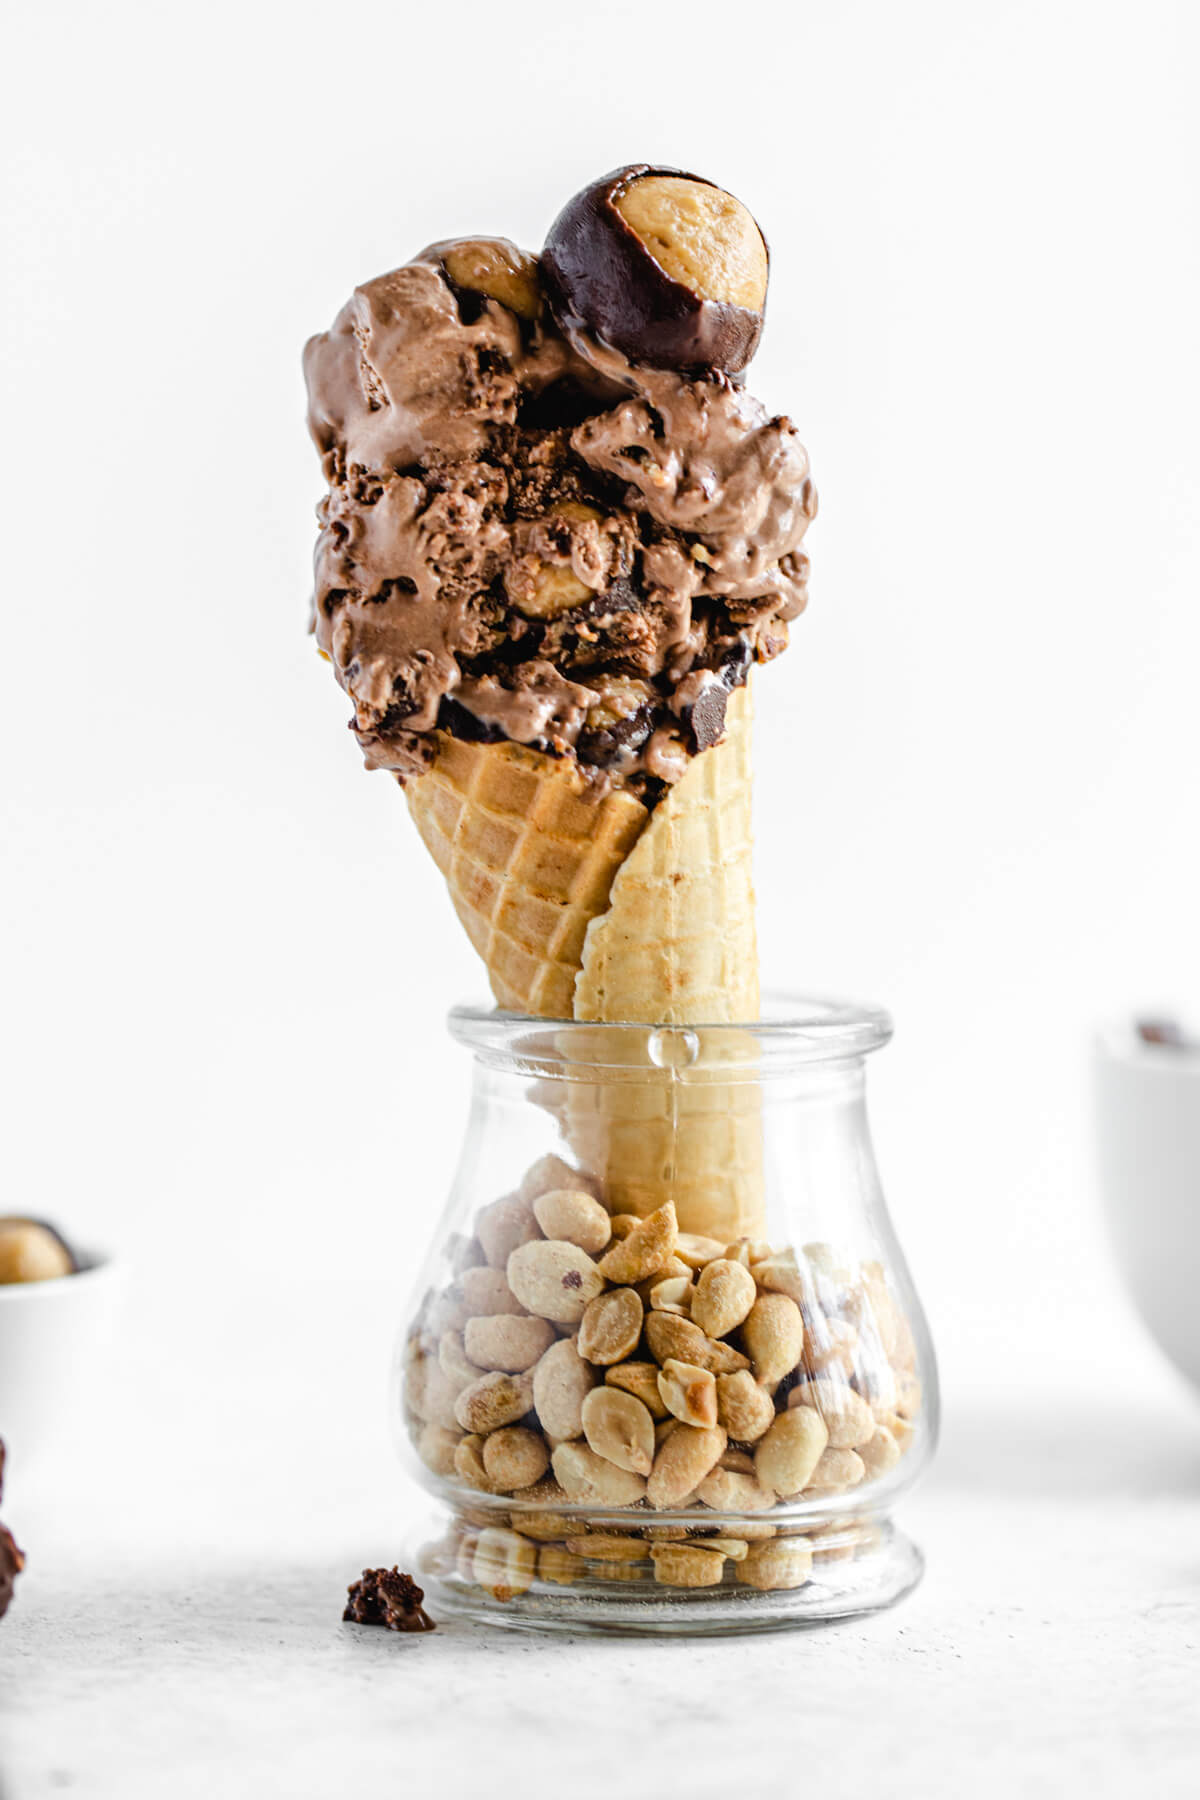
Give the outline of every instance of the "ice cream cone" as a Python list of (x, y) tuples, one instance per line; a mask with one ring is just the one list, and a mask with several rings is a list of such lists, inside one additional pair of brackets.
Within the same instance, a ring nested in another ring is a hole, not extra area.
[[(423, 840), (446, 879), (459, 917), (487, 966), (494, 995), (502, 1006), (538, 1016), (610, 1023), (715, 1026), (758, 1018), (759, 994), (751, 857), (750, 702), (748, 689), (731, 695), (722, 742), (700, 754), (652, 813), (621, 789), (597, 797), (573, 764), (507, 743), (467, 744), (440, 733), (432, 769), (407, 787), (409, 805)], [(628, 1058), (637, 1078), (617, 1067), (605, 1081), (565, 1082), (562, 1127), (580, 1160), (604, 1181), (613, 1210), (645, 1214), (673, 1198), (682, 1229), (729, 1240), (762, 1232), (762, 1119), (744, 1040), (734, 1033), (707, 1030), (647, 1076), (643, 1034), (630, 1033), (625, 1052), (608, 1041), (604, 1060)]]

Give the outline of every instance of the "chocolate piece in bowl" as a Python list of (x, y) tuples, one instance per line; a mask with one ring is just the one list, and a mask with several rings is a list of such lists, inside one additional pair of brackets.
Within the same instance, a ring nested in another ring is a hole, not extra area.
[(378, 1626), (403, 1633), (422, 1633), (436, 1629), (435, 1623), (423, 1609), (424, 1592), (408, 1573), (402, 1573), (395, 1565), (390, 1569), (364, 1569), (361, 1579), (349, 1585), (343, 1621)]
[[(5, 1615), (13, 1596), (15, 1578), (23, 1569), (25, 1560), (12, 1535), (4, 1526), (0, 1523), (0, 1619)], [(3, 1494), (3, 1480), (6, 1452), (4, 1442), (0, 1438), (0, 1499)]]

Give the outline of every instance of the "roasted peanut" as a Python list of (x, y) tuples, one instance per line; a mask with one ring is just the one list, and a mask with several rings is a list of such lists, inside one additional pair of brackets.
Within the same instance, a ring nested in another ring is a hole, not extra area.
[(457, 1393), (485, 1373), (486, 1365), (477, 1365), (465, 1350), (464, 1339), (457, 1331), (446, 1331), (441, 1336), (438, 1346), (438, 1361), (440, 1369)]
[(649, 1297), (652, 1310), (665, 1312), (685, 1317), (689, 1316), (694, 1291), (690, 1274), (682, 1276), (676, 1276), (657, 1281), (650, 1287)]
[(838, 1285), (849, 1285), (855, 1280), (856, 1260), (846, 1249), (823, 1242), (811, 1242), (803, 1246), (804, 1257), (812, 1270)]
[(586, 1565), (582, 1559), (557, 1544), (543, 1544), (537, 1554), (537, 1575), (540, 1580), (563, 1585), (572, 1585), (586, 1575)]
[(533, 1201), (534, 1216), (546, 1238), (572, 1243), (593, 1256), (604, 1250), (611, 1236), (609, 1215), (593, 1196), (581, 1189), (562, 1188), (548, 1190)]
[(718, 1418), (732, 1439), (745, 1443), (756, 1442), (767, 1431), (775, 1416), (775, 1408), (770, 1395), (757, 1384), (749, 1371), (741, 1371), (731, 1375), (723, 1375), (716, 1378)]
[(691, 1284), (692, 1272), (680, 1259), (672, 1255), (661, 1267), (652, 1274), (635, 1284), (635, 1290), (645, 1305), (649, 1306), (654, 1289), (667, 1280), (683, 1278)]
[(833, 1449), (852, 1449), (870, 1438), (875, 1428), (875, 1418), (867, 1402), (845, 1383), (826, 1378), (819, 1378), (795, 1387), (788, 1397), (788, 1407), (816, 1407), (827, 1427), (829, 1447)]
[(762, 1294), (754, 1303), (742, 1327), (742, 1340), (750, 1357), (756, 1379), (763, 1384), (776, 1383), (799, 1363), (803, 1346), (803, 1325), (800, 1310), (795, 1302), (784, 1294)]
[(627, 1236), (608, 1250), (599, 1265), (600, 1274), (608, 1281), (618, 1285), (632, 1285), (659, 1271), (672, 1257), (677, 1237), (677, 1223), (674, 1205), (669, 1200), (665, 1205), (641, 1220)]
[(755, 1455), (756, 1476), (761, 1485), (784, 1500), (801, 1492), (809, 1483), (827, 1443), (828, 1435), (824, 1420), (814, 1408), (799, 1407), (779, 1413), (759, 1443)]
[(450, 1266), (455, 1276), (459, 1276), (470, 1268), (484, 1265), (485, 1259), (483, 1249), (477, 1237), (453, 1232), (447, 1242), (446, 1253)]
[(435, 1475), (448, 1476), (455, 1471), (455, 1453), (462, 1435), (456, 1430), (451, 1430), (435, 1424), (426, 1424), (417, 1438), (416, 1447), (421, 1460)]
[(503, 1271), (512, 1252), (520, 1246), (540, 1238), (531, 1203), (517, 1195), (507, 1195), (481, 1209), (476, 1220), (476, 1230), (489, 1265)]
[(620, 1468), (597, 1454), (588, 1444), (562, 1443), (553, 1450), (552, 1463), (557, 1480), (572, 1503), (619, 1508), (636, 1505), (646, 1494), (646, 1482), (641, 1476)]
[(485, 1434), (514, 1423), (530, 1411), (533, 1404), (533, 1382), (530, 1373), (515, 1375), (499, 1372), (492, 1372), (481, 1377), (458, 1395), (454, 1410), (457, 1423), (467, 1432)]
[(592, 1176), (574, 1168), (557, 1154), (551, 1153), (542, 1157), (531, 1166), (521, 1181), (518, 1191), (521, 1198), (531, 1202), (550, 1190), (559, 1189), (583, 1190), (599, 1197), (599, 1185)]
[(728, 1560), (739, 1562), (745, 1560), (749, 1551), (749, 1542), (742, 1538), (718, 1536), (699, 1540), (700, 1546), (719, 1553)]
[(615, 1214), (610, 1217), (611, 1242), (616, 1243), (623, 1242), (637, 1227), (641, 1222), (636, 1214)]
[(658, 1389), (663, 1403), (674, 1416), (686, 1424), (701, 1427), (714, 1427), (717, 1423), (717, 1405), (716, 1382), (712, 1373), (697, 1366), (669, 1358), (658, 1375)]
[(901, 1454), (904, 1455), (910, 1447), (915, 1435), (915, 1428), (910, 1422), (903, 1418), (899, 1414), (895, 1414), (884, 1422), (894, 1439)]
[(793, 1251), (784, 1251), (755, 1261), (751, 1270), (758, 1285), (766, 1291), (783, 1293), (802, 1307), (807, 1307), (815, 1301), (815, 1293), (810, 1273), (801, 1269)]
[(511, 1373), (519, 1373), (532, 1368), (555, 1340), (554, 1327), (545, 1318), (501, 1314), (470, 1319), (463, 1330), (466, 1354), (477, 1367), (476, 1373), (487, 1370), (499, 1370)]
[(660, 1584), (686, 1588), (698, 1588), (719, 1584), (723, 1577), (725, 1557), (720, 1553), (689, 1544), (664, 1543), (651, 1546), (650, 1554), (654, 1564), (655, 1580)]
[(456, 1446), (453, 1458), (454, 1471), (462, 1482), (479, 1491), (490, 1494), (493, 1490), (482, 1457), (484, 1439), (475, 1433), (462, 1438)]
[(762, 1241), (743, 1237), (726, 1247), (723, 1253), (723, 1259), (735, 1262), (748, 1270), (756, 1263), (771, 1256), (770, 1246)]
[(618, 1287), (590, 1301), (583, 1314), (579, 1335), (579, 1352), (589, 1363), (607, 1367), (620, 1362), (629, 1356), (636, 1347), (642, 1330), (643, 1306), (639, 1295), (630, 1287)]
[(563, 1324), (579, 1324), (587, 1306), (604, 1288), (604, 1279), (590, 1257), (575, 1245), (564, 1241), (540, 1240), (520, 1245), (509, 1257), (506, 1267), (509, 1287), (531, 1314)]
[(460, 1278), (462, 1300), (468, 1317), (484, 1317), (510, 1315), (525, 1316), (525, 1310), (510, 1289), (503, 1269), (489, 1266), (466, 1270)]
[[(855, 1451), (848, 1449), (828, 1448), (820, 1456), (806, 1481), (804, 1491), (809, 1495), (837, 1492), (860, 1483), (864, 1478), (865, 1464)], [(811, 1409), (798, 1409), (800, 1414), (806, 1413)], [(793, 1412), (782, 1417), (796, 1417)]]
[(581, 1358), (574, 1342), (564, 1338), (550, 1347), (533, 1370), (532, 1389), (534, 1409), (545, 1433), (553, 1440), (565, 1441), (579, 1437), (583, 1432), (582, 1407), (584, 1399), (595, 1383), (596, 1377), (590, 1365)]
[(566, 1547), (577, 1555), (592, 1561), (615, 1562), (636, 1562), (644, 1560), (648, 1553), (646, 1544), (638, 1538), (612, 1533), (599, 1532), (567, 1537)]
[(494, 1491), (508, 1493), (535, 1483), (543, 1477), (549, 1465), (549, 1451), (541, 1434), (520, 1426), (503, 1428), (492, 1433), (485, 1439), (482, 1448), (483, 1466)]
[(657, 1450), (652, 1471), (646, 1486), (646, 1498), (657, 1511), (676, 1507), (688, 1497), (711, 1472), (726, 1447), (726, 1433), (718, 1426), (703, 1428), (679, 1423)]
[(667, 1313), (651, 1313), (645, 1320), (646, 1340), (652, 1354), (661, 1365), (671, 1359), (692, 1363), (714, 1374), (732, 1373), (749, 1367), (748, 1358), (727, 1345), (710, 1339), (691, 1321)]
[(719, 1512), (737, 1514), (765, 1512), (775, 1505), (775, 1494), (765, 1489), (754, 1474), (741, 1473), (716, 1467), (696, 1486), (697, 1497), (703, 1504)]
[(647, 1408), (630, 1393), (606, 1385), (592, 1389), (583, 1401), (582, 1414), (584, 1434), (591, 1449), (619, 1468), (641, 1476), (648, 1476), (653, 1465), (655, 1452), (654, 1422)]
[(864, 1479), (875, 1479), (885, 1474), (899, 1462), (901, 1453), (899, 1446), (893, 1434), (886, 1426), (878, 1425), (870, 1438), (864, 1443), (860, 1442), (857, 1447), (857, 1453), (864, 1466)]
[(796, 1588), (805, 1584), (811, 1578), (812, 1552), (808, 1541), (802, 1537), (777, 1538), (767, 1542), (752, 1543), (746, 1558), (735, 1565), (735, 1576), (738, 1582), (761, 1591)]
[(657, 1385), (658, 1366), (651, 1362), (628, 1361), (606, 1369), (605, 1380), (606, 1384), (631, 1393), (645, 1405), (655, 1420), (660, 1421), (668, 1418), (668, 1409), (664, 1406)]
[(458, 1402), (463, 1391), (447, 1377), (439, 1365), (431, 1361), (425, 1365), (423, 1394), (424, 1416), (428, 1421), (448, 1429), (453, 1429), (462, 1424), (458, 1414)]
[(758, 1296), (753, 1275), (738, 1262), (722, 1258), (707, 1264), (700, 1273), (692, 1303), (691, 1319), (710, 1338), (723, 1338), (747, 1318)]
[(707, 1263), (724, 1256), (724, 1247), (718, 1240), (701, 1235), (681, 1232), (678, 1235), (674, 1254), (690, 1268), (694, 1270), (700, 1269)]
[[(718, 1466), (729, 1471), (753, 1475), (755, 1472), (753, 1454), (741, 1449), (735, 1448), (731, 1445), (722, 1456)], [(772, 1407), (772, 1418), (775, 1411)]]
[(537, 1550), (531, 1542), (509, 1529), (489, 1527), (480, 1532), (476, 1545), (473, 1564), (473, 1579), (498, 1601), (507, 1601), (527, 1591), (535, 1578), (537, 1565)]
[(478, 293), (501, 304), (524, 319), (532, 321), (538, 317), (543, 306), (537, 259), (504, 239), (464, 239), (453, 243), (445, 252), (443, 261), (446, 274), (457, 287)]

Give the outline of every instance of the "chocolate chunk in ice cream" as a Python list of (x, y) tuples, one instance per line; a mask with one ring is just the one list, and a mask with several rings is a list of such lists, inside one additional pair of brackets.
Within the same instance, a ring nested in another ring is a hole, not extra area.
[(569, 338), (588, 333), (617, 349), (635, 363), (704, 374), (738, 375), (750, 362), (761, 336), (770, 257), (760, 228), (742, 203), (710, 182), (679, 170), (636, 164), (609, 173), (570, 200), (550, 229), (543, 256), (555, 315)]
[[(721, 695), (786, 647), (788, 625), (805, 607), (809, 564), (800, 544), (817, 507), (806, 455), (790, 420), (771, 414), (716, 367), (666, 367), (629, 359), (612, 330), (578, 315), (565, 333), (547, 301), (562, 302), (550, 264), (499, 238), (462, 238), (434, 244), (408, 264), (358, 288), (333, 325), (305, 348), (310, 424), (327, 481), (315, 561), (314, 626), (318, 644), (354, 705), (351, 727), (368, 763), (405, 781), (430, 765), (439, 732), (478, 742), (506, 740), (575, 761), (595, 784), (628, 786), (650, 805), (721, 732)], [(698, 184), (714, 201), (689, 212), (672, 188), (631, 214), (646, 243), (679, 219), (676, 263), (662, 250), (669, 273), (734, 298), (701, 300), (701, 308), (755, 301), (760, 325), (767, 256), (745, 246), (748, 215), (718, 189)], [(628, 297), (645, 312), (644, 287)]]

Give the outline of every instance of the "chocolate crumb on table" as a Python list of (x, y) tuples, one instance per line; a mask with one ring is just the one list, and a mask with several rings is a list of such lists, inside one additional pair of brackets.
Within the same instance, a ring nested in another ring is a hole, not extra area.
[[(10, 1533), (4, 1526), (0, 1524), (0, 1619), (4, 1616), (12, 1599), (15, 1579), (24, 1567), (24, 1556)], [(2, 1497), (5, 1454), (4, 1442), (0, 1439), (0, 1497)]]
[(423, 1609), (424, 1592), (408, 1573), (401, 1573), (395, 1565), (390, 1571), (384, 1569), (364, 1570), (361, 1579), (350, 1585), (342, 1621), (368, 1625), (376, 1625), (399, 1632), (427, 1632), (436, 1629), (436, 1624)]

